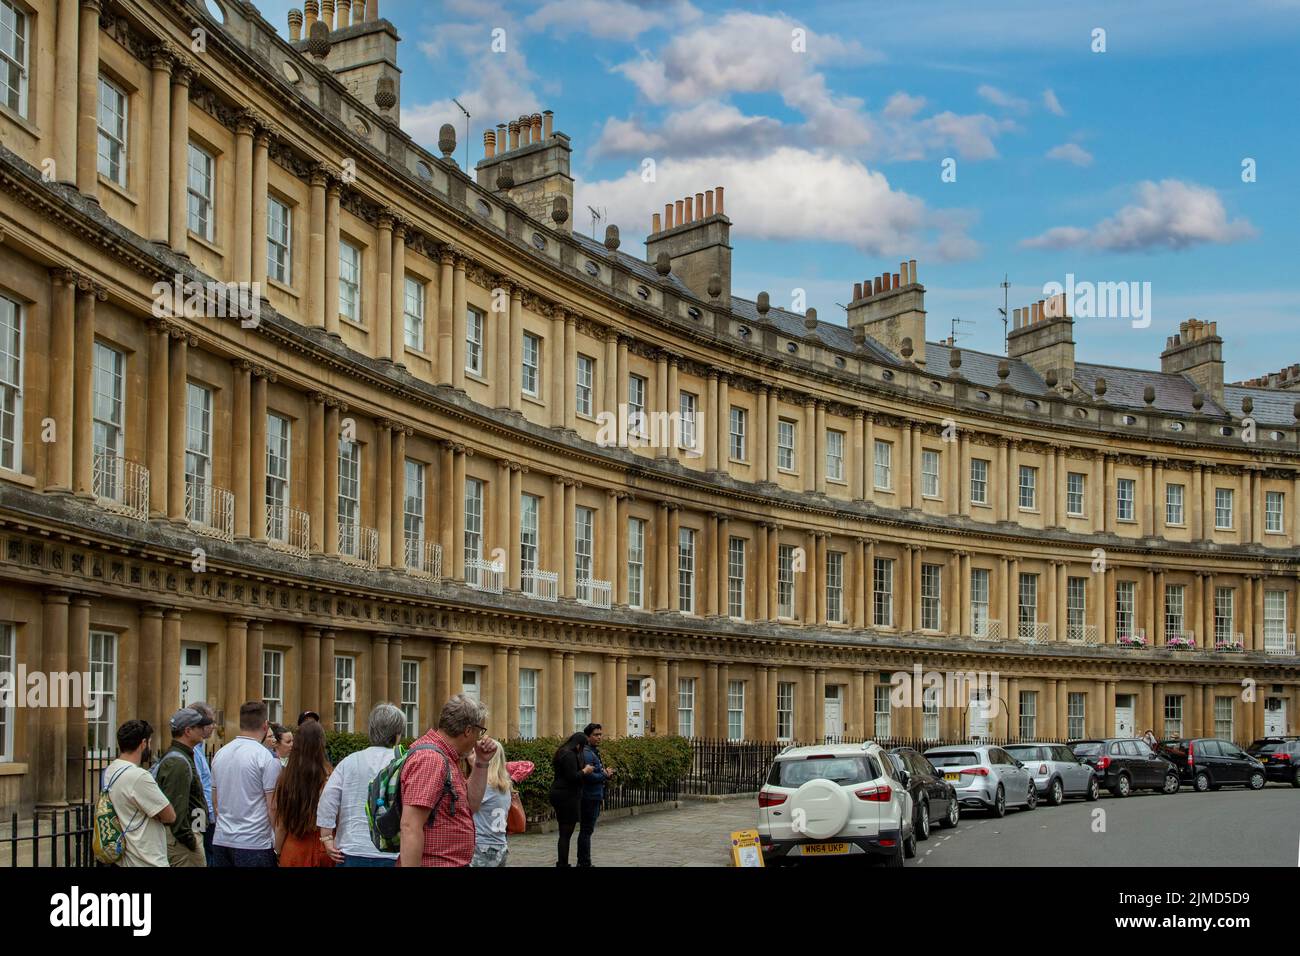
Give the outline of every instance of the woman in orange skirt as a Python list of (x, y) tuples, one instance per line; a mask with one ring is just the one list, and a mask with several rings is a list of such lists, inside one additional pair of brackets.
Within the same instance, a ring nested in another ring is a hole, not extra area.
[(318, 801), (332, 770), (326, 755), (324, 730), (318, 721), (308, 720), (298, 728), (288, 762), (278, 779), (275, 791), (276, 819), (275, 844), (280, 867), (331, 867), (335, 866), (321, 842), (316, 820)]

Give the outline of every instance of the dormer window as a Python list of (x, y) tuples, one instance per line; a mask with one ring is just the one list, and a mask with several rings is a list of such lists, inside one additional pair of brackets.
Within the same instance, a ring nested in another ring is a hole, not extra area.
[(600, 273), (599, 265), (593, 260), (587, 260), (585, 267), (587, 274), (593, 277), (598, 277)]

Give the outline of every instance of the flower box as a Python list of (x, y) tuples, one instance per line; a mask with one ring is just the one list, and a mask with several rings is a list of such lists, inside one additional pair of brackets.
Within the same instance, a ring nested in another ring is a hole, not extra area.
[(1144, 637), (1136, 635), (1130, 636), (1119, 636), (1117, 639), (1117, 645), (1125, 647), (1146, 647), (1146, 641)]
[(1178, 650), (1190, 650), (1195, 649), (1195, 639), (1179, 636), (1167, 638), (1166, 646)]
[(1242, 642), (1234, 641), (1217, 641), (1215, 644), (1215, 650), (1221, 652), (1232, 652), (1239, 653), (1244, 650)]

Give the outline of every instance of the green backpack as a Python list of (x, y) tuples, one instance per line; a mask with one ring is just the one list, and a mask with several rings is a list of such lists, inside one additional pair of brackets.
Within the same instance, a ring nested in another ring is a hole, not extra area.
[[(398, 852), (400, 845), (402, 808), (400, 787), (402, 770), (407, 759), (415, 750), (439, 750), (431, 744), (417, 744), (406, 750), (400, 744), (395, 748), (393, 758), (369, 783), (366, 805), (366, 814), (371, 839), (377, 850), (384, 852)], [(443, 790), (430, 814), (429, 822), (433, 820), (443, 797), (450, 795), (451, 805), (450, 814), (454, 815), (457, 802), (451, 771), (451, 762), (443, 755), (445, 774)]]
[(93, 811), (93, 825), (92, 848), (95, 857), (101, 864), (112, 865), (121, 861), (125, 851), (125, 835), (143, 825), (143, 820), (124, 830), (110, 796), (110, 788), (129, 767), (124, 767), (103, 785)]

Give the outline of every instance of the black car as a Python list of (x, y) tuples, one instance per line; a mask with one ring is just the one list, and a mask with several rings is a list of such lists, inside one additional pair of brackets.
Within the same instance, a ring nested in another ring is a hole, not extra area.
[(1300, 788), (1300, 738), (1265, 738), (1254, 742), (1246, 753), (1263, 763), (1267, 780), (1289, 783), (1294, 787)]
[(914, 810), (913, 831), (919, 840), (928, 839), (932, 821), (937, 821), (942, 827), (956, 827), (960, 812), (955, 788), (933, 766), (925, 756), (909, 747), (897, 747), (888, 752), (895, 766), (902, 773), (901, 781), (912, 797)]
[(1216, 738), (1163, 740), (1157, 747), (1158, 751), (1177, 766), (1182, 780), (1191, 784), (1197, 792), (1202, 792), (1228, 785), (1248, 786), (1255, 790), (1262, 789), (1267, 783), (1263, 764), (1229, 741)]
[(1070, 742), (1070, 746), (1075, 755), (1092, 767), (1101, 787), (1107, 789), (1115, 796), (1126, 797), (1135, 790), (1150, 790), (1162, 793), (1176, 793), (1180, 787), (1179, 772), (1169, 760), (1158, 754), (1141, 738), (1106, 738)]

